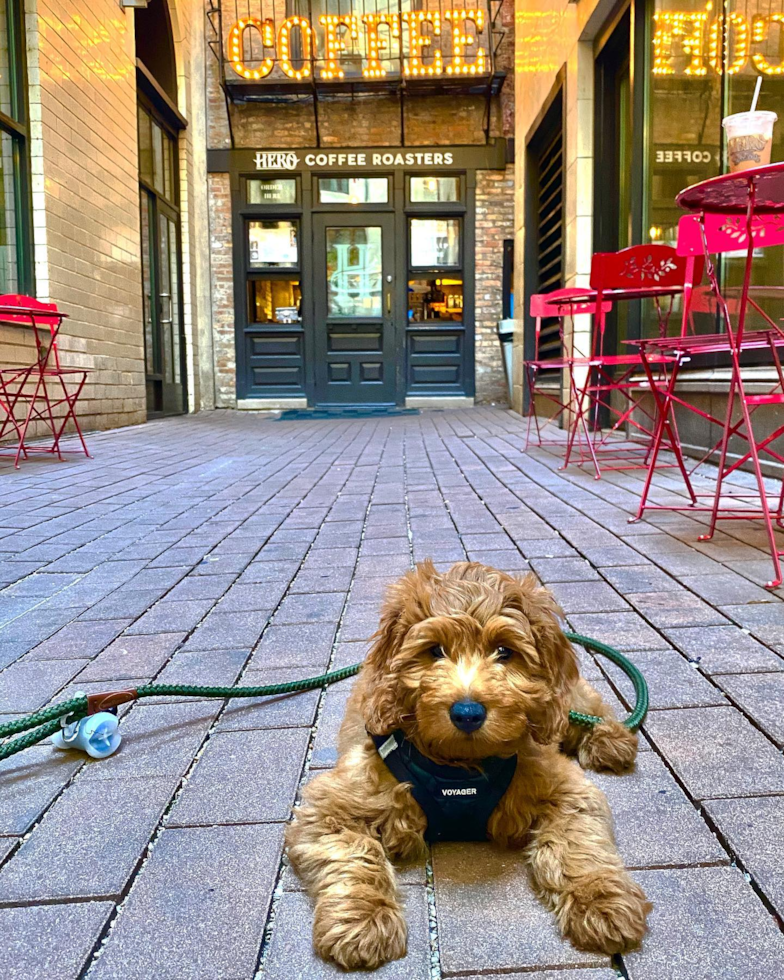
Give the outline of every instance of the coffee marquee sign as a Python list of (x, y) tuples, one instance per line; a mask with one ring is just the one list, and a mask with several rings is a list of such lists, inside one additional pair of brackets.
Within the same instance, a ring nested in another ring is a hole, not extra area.
[[(352, 12), (309, 17), (294, 15), (278, 20), (265, 15), (265, 3), (258, 3), (258, 16), (248, 14), (239, 18), (230, 26), (224, 47), (229, 67), (235, 76), (250, 82), (290, 79), (298, 82), (312, 78), (321, 81), (380, 81), (389, 76), (403, 76), (413, 80), (447, 76), (458, 77), (487, 75), (491, 72), (490, 27), (486, 10), (473, 7), (394, 12), (365, 12), (352, 6)], [(274, 12), (280, 5), (269, 2), (270, 11)]]
[[(714, 11), (714, 4), (710, 0), (703, 9), (691, 10), (661, 10), (653, 13), (653, 74), (663, 76), (681, 75), (703, 77), (710, 73), (720, 74), (723, 60), (727, 75), (739, 74), (749, 67), (758, 74), (769, 76), (784, 76), (784, 13), (750, 13), (730, 12), (725, 21)], [(724, 32), (725, 52), (721, 54), (722, 27)]]

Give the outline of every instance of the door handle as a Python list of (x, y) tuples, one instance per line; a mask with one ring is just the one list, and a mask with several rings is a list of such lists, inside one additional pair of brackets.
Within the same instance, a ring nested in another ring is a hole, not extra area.
[(392, 291), (387, 289), (386, 294), (386, 311), (388, 316), (390, 316), (392, 311)]

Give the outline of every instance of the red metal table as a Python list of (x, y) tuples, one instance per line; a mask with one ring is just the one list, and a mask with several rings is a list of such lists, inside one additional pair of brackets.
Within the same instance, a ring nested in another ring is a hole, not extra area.
[[(63, 459), (60, 443), (68, 421), (72, 421), (85, 455), (89, 454), (76, 414), (75, 407), (86, 381), (86, 369), (61, 367), (57, 345), (60, 326), (67, 315), (59, 310), (55, 304), (44, 303), (27, 296), (0, 295), (0, 322), (6, 325), (28, 329), (32, 332), (36, 359), (33, 364), (0, 369), (0, 439), (12, 430), (16, 440), (14, 464), (18, 468), (20, 457), (27, 458), (30, 453), (56, 453), (59, 459)], [(52, 433), (52, 445), (31, 445), (25, 441), (32, 422), (39, 422)], [(48, 382), (56, 382), (60, 389), (53, 393), (49, 391)]]
[[(775, 540), (774, 521), (781, 527), (784, 502), (784, 485), (775, 505), (769, 502), (760, 463), (760, 455), (784, 465), (784, 455), (774, 450), (772, 444), (784, 431), (784, 424), (762, 439), (755, 438), (751, 416), (762, 405), (784, 404), (784, 379), (778, 350), (784, 346), (784, 332), (750, 296), (754, 251), (784, 241), (784, 162), (762, 167), (716, 177), (688, 187), (677, 196), (677, 203), (695, 217), (681, 219), (679, 231), (679, 253), (683, 254), (696, 233), (705, 257), (709, 281), (726, 329), (725, 333), (637, 342), (644, 362), (667, 353), (678, 358), (665, 388), (652, 385), (657, 409), (657, 436), (673, 415), (674, 404), (679, 404), (721, 427), (722, 435), (714, 449), (721, 453), (716, 483), (709, 506), (700, 506), (687, 474), (683, 476), (692, 503), (686, 506), (650, 505), (647, 500), (659, 446), (655, 443), (637, 518), (649, 509), (704, 511), (710, 513), (709, 530), (699, 540), (710, 540), (718, 520), (761, 519), (765, 524), (775, 576), (766, 584), (773, 589), (782, 583), (781, 554)], [(721, 352), (730, 356), (731, 377), (724, 420), (718, 419), (674, 394), (679, 367), (693, 356)], [(772, 390), (762, 394), (748, 393), (739, 362), (742, 352), (755, 349), (767, 349), (778, 378)], [(745, 252), (742, 285), (730, 299), (730, 291), (721, 289), (712, 256), (730, 251)], [(724, 480), (746, 463), (751, 463), (756, 483), (755, 494), (723, 493)], [(748, 332), (745, 327), (750, 306), (759, 312), (768, 324), (764, 329)], [(735, 436), (746, 440), (749, 450), (728, 462), (729, 441)], [(736, 402), (740, 409), (740, 418), (733, 423)], [(757, 506), (743, 504), (752, 495)]]

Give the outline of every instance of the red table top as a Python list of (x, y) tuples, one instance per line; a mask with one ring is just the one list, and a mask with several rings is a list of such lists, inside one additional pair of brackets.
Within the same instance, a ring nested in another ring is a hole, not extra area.
[[(683, 286), (661, 286), (646, 286), (644, 287), (635, 287), (607, 290), (603, 292), (603, 301), (620, 301), (652, 298), (678, 295), (683, 292)], [(559, 299), (558, 304), (564, 306), (574, 303), (596, 302), (597, 291), (587, 286), (584, 293), (577, 293), (567, 298)]]
[(43, 309), (20, 306), (4, 305), (0, 305), (0, 319), (7, 317), (34, 317), (41, 320), (48, 319), (53, 319), (60, 320), (68, 317), (68, 314), (60, 311), (52, 311)]
[[(691, 335), (683, 337), (659, 338), (648, 338), (624, 341), (624, 343), (637, 346), (643, 351), (653, 350), (658, 352), (669, 351), (677, 351), (689, 353), (707, 353), (726, 352), (731, 349), (730, 340), (728, 333)], [(769, 348), (771, 343), (777, 348), (784, 346), (784, 334), (773, 328), (745, 333), (741, 345), (743, 351)]]
[(755, 214), (774, 213), (784, 210), (784, 161), (731, 174), (726, 174), (711, 178), (692, 185), (679, 193), (676, 198), (677, 204), (685, 210), (696, 212), (703, 211), (732, 214), (743, 214), (747, 211), (750, 183), (755, 182)]

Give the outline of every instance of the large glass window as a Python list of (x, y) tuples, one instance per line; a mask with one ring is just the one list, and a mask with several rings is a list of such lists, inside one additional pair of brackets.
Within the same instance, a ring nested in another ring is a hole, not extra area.
[[(647, 207), (643, 229), (646, 240), (675, 244), (681, 211), (675, 203), (675, 196), (685, 186), (727, 170), (721, 121), (724, 115), (749, 109), (757, 77), (763, 76), (759, 108), (778, 112), (779, 123), (775, 126), (771, 160), (784, 160), (784, 0), (728, 0), (727, 4), (707, 3), (703, 0), (648, 0), (651, 45), (645, 62), (649, 88), (648, 111)], [(762, 292), (758, 299), (774, 320), (784, 316), (784, 301), (774, 299), (775, 289), (764, 295), (764, 287), (779, 287), (784, 279), (784, 248), (764, 249), (753, 264), (753, 284)], [(717, 326), (715, 307), (706, 288), (697, 293), (694, 305), (698, 330), (714, 330)], [(743, 259), (727, 255), (719, 265), (724, 284), (740, 285)], [(650, 326), (656, 314), (650, 310)]]
[(174, 136), (161, 126), (143, 106), (138, 106), (139, 156), (140, 178), (169, 202), (175, 202), (175, 185), (174, 162), (176, 158), (176, 142)]
[(147, 99), (140, 96), (137, 114), (138, 128), (143, 305), (148, 411), (152, 414), (183, 412), (185, 405), (184, 340), (183, 334), (180, 223), (177, 202), (177, 142), (175, 134), (169, 130)]
[(0, 0), (0, 292), (33, 292), (28, 179), (28, 139), (23, 37), (23, 13), (21, 0)]

